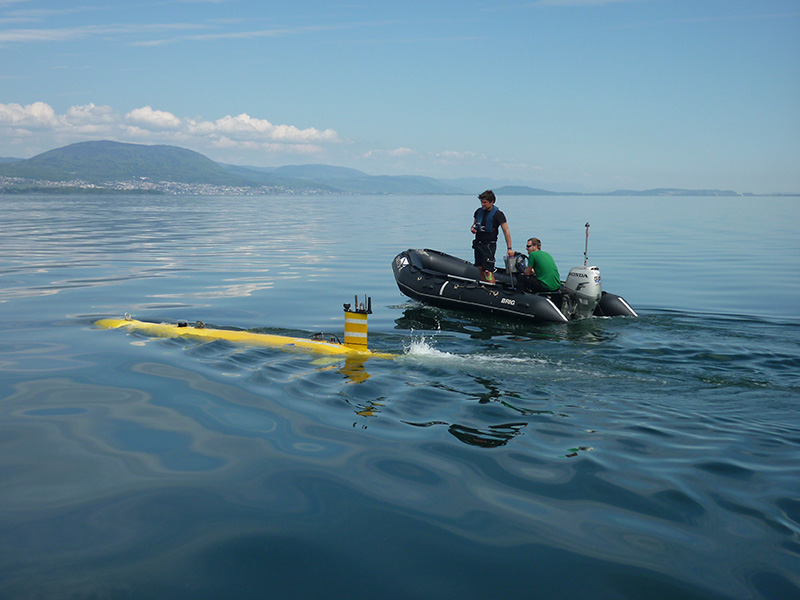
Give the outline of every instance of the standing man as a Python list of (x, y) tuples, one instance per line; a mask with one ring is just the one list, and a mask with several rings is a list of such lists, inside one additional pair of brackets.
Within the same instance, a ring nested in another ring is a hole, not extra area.
[(537, 238), (533, 237), (527, 241), (526, 248), (529, 253), (528, 267), (526, 269), (524, 274), (519, 277), (520, 283), (526, 291), (535, 292), (539, 292), (556, 291), (560, 288), (561, 282), (557, 267), (554, 260), (550, 254), (541, 250), (541, 241)]
[(475, 264), (481, 270), (481, 278), (485, 281), (494, 283), (495, 257), (498, 235), (498, 230), (502, 228), (508, 250), (508, 256), (513, 256), (511, 237), (506, 218), (503, 212), (495, 206), (496, 197), (492, 190), (486, 190), (478, 196), (482, 206), (475, 211), (474, 218), (471, 230), (475, 235), (473, 246), (475, 258)]

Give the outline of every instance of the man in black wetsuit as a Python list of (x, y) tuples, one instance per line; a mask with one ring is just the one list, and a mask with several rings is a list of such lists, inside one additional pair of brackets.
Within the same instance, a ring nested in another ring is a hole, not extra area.
[(474, 218), (471, 230), (475, 235), (473, 246), (475, 257), (475, 265), (480, 268), (482, 280), (494, 283), (495, 256), (498, 234), (498, 230), (502, 229), (508, 249), (508, 256), (513, 256), (511, 237), (506, 218), (503, 212), (495, 206), (496, 197), (492, 190), (486, 190), (478, 196), (482, 206), (475, 211)]

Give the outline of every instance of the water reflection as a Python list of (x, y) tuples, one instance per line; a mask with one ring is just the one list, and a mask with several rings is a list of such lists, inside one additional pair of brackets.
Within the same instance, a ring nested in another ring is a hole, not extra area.
[(345, 401), (355, 409), (355, 414), (361, 417), (373, 418), (377, 417), (385, 405), (385, 398), (380, 397), (374, 400), (370, 400), (365, 402), (359, 402), (346, 398)]
[[(591, 319), (562, 326), (529, 324), (423, 307), (402, 299), (386, 265), (401, 243), (443, 235), (443, 250), (453, 252), (464, 239), (441, 229), (436, 220), (403, 221), (406, 203), (390, 199), (347, 199), (365, 210), (342, 212), (340, 199), (292, 198), (285, 229), (273, 232), (255, 229), (274, 200), (65, 198), (35, 201), (0, 206), (0, 298), (4, 325), (0, 347), (1, 537), (6, 541), (0, 588), (2, 597), (311, 597), (317, 595), (369, 597), (380, 589), (391, 597), (519, 597), (532, 589), (555, 598), (595, 593), (624, 600), (643, 597), (789, 598), (799, 589), (797, 471), (798, 337), (796, 287), (757, 299), (769, 321), (711, 319), (713, 312), (752, 314), (753, 296), (739, 293), (735, 268), (776, 263), (768, 257), (798, 254), (785, 214), (778, 220), (787, 232), (758, 235), (748, 217), (744, 228), (706, 239), (705, 245), (655, 214), (686, 215), (661, 199), (640, 208), (657, 232), (627, 226), (644, 219), (640, 210), (605, 210), (607, 241), (597, 259), (614, 290), (640, 304), (677, 310), (638, 319)], [(394, 361), (328, 362), (284, 351), (144, 340), (92, 330), (89, 317), (141, 310), (143, 318), (185, 318), (246, 326), (259, 322), (304, 331), (340, 327), (339, 307), (354, 281), (366, 282), (382, 312), (374, 320), (377, 345), (393, 351), (421, 330), (431, 343)], [(372, 252), (326, 231), (351, 225), (355, 214), (360, 224), (401, 221), (401, 229), (364, 227)], [(742, 233), (760, 241), (735, 261), (717, 261), (727, 240)], [(457, 198), (426, 203), (437, 216), (461, 211)], [(548, 248), (572, 247), (574, 236), (553, 231)], [(534, 214), (528, 198), (508, 202), (517, 215)], [(713, 220), (697, 218), (696, 234)], [(575, 200), (590, 211), (597, 200)], [(335, 319), (322, 315), (335, 305)]]
[(403, 315), (395, 320), (395, 329), (415, 331), (445, 331), (467, 335), (472, 339), (481, 340), (490, 340), (496, 337), (505, 337), (520, 341), (567, 341), (593, 343), (607, 342), (616, 336), (609, 328), (609, 319), (593, 317), (564, 324), (552, 323), (537, 323), (519, 320), (504, 316), (490, 316), (477, 313), (443, 309), (416, 304), (403, 310)]
[(522, 429), (526, 428), (528, 423), (513, 423), (493, 425), (480, 429), (457, 424), (449, 424), (442, 422), (434, 422), (420, 423), (405, 422), (406, 424), (417, 427), (430, 427), (440, 425), (446, 425), (450, 434), (466, 444), (473, 446), (485, 448), (495, 448), (500, 446), (504, 446), (513, 438), (520, 434)]
[(326, 370), (335, 369), (346, 378), (347, 383), (354, 384), (358, 384), (363, 383), (369, 379), (370, 375), (366, 369), (366, 363), (368, 359), (365, 357), (349, 357), (343, 358), (325, 358), (314, 361), (310, 364), (322, 364), (327, 366), (321, 366), (320, 370)]
[[(531, 418), (543, 418), (550, 422), (549, 428), (553, 427), (553, 418), (559, 419), (568, 416), (550, 409), (535, 409), (523, 406), (531, 401), (521, 393), (502, 386), (497, 379), (478, 375), (468, 376), (469, 384), (462, 384), (455, 380), (447, 384), (440, 381), (427, 383), (430, 389), (446, 393), (458, 401), (456, 405), (460, 414), (454, 418), (418, 420), (402, 419), (402, 423), (413, 427), (424, 428), (441, 426), (446, 427), (448, 432), (462, 443), (481, 448), (495, 448), (506, 445), (515, 438), (522, 435), (532, 422)], [(522, 421), (511, 421), (491, 422), (511, 412), (528, 420)], [(431, 410), (439, 405), (429, 393)]]

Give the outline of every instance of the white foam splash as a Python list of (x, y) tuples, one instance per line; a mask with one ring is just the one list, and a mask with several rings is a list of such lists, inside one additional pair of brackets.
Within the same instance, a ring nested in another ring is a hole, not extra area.
[(438, 350), (424, 337), (412, 340), (404, 347), (405, 354), (410, 356), (445, 357), (458, 358), (458, 355)]
[(422, 337), (418, 339), (413, 339), (404, 345), (405, 354), (400, 358), (423, 364), (427, 366), (444, 366), (473, 372), (512, 373), (521, 370), (537, 370), (545, 367), (552, 368), (552, 363), (548, 360), (543, 358), (527, 356), (523, 357), (517, 356), (485, 354), (470, 353), (466, 354), (457, 354), (437, 349), (432, 339)]

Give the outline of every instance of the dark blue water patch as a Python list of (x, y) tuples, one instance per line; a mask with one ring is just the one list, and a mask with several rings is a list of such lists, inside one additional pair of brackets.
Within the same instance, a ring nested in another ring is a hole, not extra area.
[(370, 469), (382, 472), (391, 477), (406, 480), (419, 485), (437, 486), (442, 484), (443, 480), (437, 473), (414, 462), (397, 458), (388, 458), (385, 457), (375, 460)]
[(739, 480), (749, 478), (754, 476), (754, 471), (730, 460), (719, 460), (715, 461), (709, 461), (697, 463), (694, 467), (712, 474), (723, 477), (727, 477)]
[(785, 536), (787, 541), (791, 540), (797, 543), (798, 532), (796, 528), (790, 527), (779, 519), (770, 511), (754, 508), (738, 500), (731, 500), (723, 497), (716, 493), (713, 493), (709, 495), (720, 507), (733, 513), (758, 522), (780, 535)]
[(709, 512), (703, 502), (689, 494), (685, 491), (680, 489), (668, 489), (656, 492), (652, 496), (654, 501), (661, 505), (669, 508), (670, 514), (672, 519), (684, 524), (701, 526), (709, 518)]
[(774, 571), (770, 567), (765, 565), (762, 570), (749, 569), (750, 581), (753, 589), (765, 598), (786, 599), (800, 597), (800, 588), (796, 579), (793, 580), (787, 577), (782, 573)]
[[(25, 598), (42, 597), (52, 598), (139, 597), (134, 591), (142, 581), (147, 582), (150, 563), (169, 562), (169, 555), (176, 549), (224, 520), (232, 507), (221, 501), (216, 491), (202, 488), (166, 486), (162, 489), (129, 490), (122, 494), (99, 498), (85, 498), (75, 505), (51, 511), (28, 509), (19, 511), (12, 521), (4, 517), (0, 523), (5, 548), (14, 547), (14, 553), (5, 553), (0, 570), (0, 593), (3, 597)], [(176, 587), (181, 588), (179, 580), (173, 580)]]
[(645, 317), (664, 317), (678, 321), (693, 322), (698, 320), (721, 329), (736, 329), (745, 330), (753, 326), (791, 331), (796, 335), (800, 325), (797, 314), (787, 314), (779, 316), (765, 316), (756, 310), (749, 314), (712, 312), (708, 311), (694, 311), (687, 307), (680, 309), (665, 309), (661, 307), (650, 307), (646, 313)]
[[(87, 591), (122, 588), (135, 598), (147, 592), (175, 598), (258, 597), (282, 598), (423, 597), (450, 598), (527, 597), (533, 592), (551, 597), (577, 597), (592, 589), (595, 598), (629, 597), (684, 598), (726, 598), (734, 596), (704, 590), (702, 584), (684, 582), (660, 570), (603, 558), (588, 544), (586, 551), (558, 549), (536, 540), (535, 531), (511, 534), (512, 520), (488, 510), (473, 510), (462, 515), (433, 520), (421, 513), (399, 509), (366, 497), (336, 483), (315, 477), (270, 481), (271, 487), (296, 489), (312, 502), (301, 512), (277, 514), (267, 510), (243, 510), (197, 490), (132, 500), (126, 521), (148, 523), (135, 552), (122, 557), (107, 553), (104, 569), (92, 555), (80, 554), (68, 562), (69, 574), (58, 582), (71, 592), (86, 573), (94, 573)], [(145, 541), (158, 530), (164, 533), (150, 544)], [(40, 581), (27, 584), (34, 588), (48, 584)], [(379, 545), (381, 553), (364, 552)], [(192, 503), (192, 496), (204, 500)], [(63, 567), (55, 572), (67, 575)], [(74, 523), (78, 528), (85, 518)]]
[[(226, 372), (213, 368), (204, 369), (190, 360), (187, 364), (178, 366), (156, 363), (136, 363), (133, 367), (134, 374), (143, 375), (152, 378), (150, 385), (159, 390), (169, 390), (169, 393), (155, 393), (151, 401), (154, 405), (162, 406), (188, 418), (202, 432), (212, 432), (234, 438), (265, 438), (278, 445), (285, 443), (291, 436), (286, 433), (292, 427), (284, 411), (274, 410), (271, 397), (281, 394), (279, 387), (258, 387), (258, 394), (250, 393), (233, 384), (238, 380), (226, 376)], [(143, 381), (138, 378), (138, 385), (143, 386)], [(190, 371), (184, 366), (193, 367)], [(214, 377), (222, 379), (217, 382)]]
[(240, 438), (272, 438), (278, 435), (288, 427), (286, 420), (262, 407), (249, 406), (226, 400), (222, 397), (211, 393), (196, 391), (189, 392), (181, 388), (168, 398), (161, 398), (155, 402), (189, 418), (203, 429)]
[(676, 437), (673, 433), (666, 431), (662, 428), (649, 425), (633, 425), (626, 428), (635, 435), (654, 436), (670, 439)]
[(202, 454), (191, 450), (193, 438), (189, 434), (148, 427), (134, 422), (115, 419), (109, 419), (106, 425), (110, 442), (119, 449), (128, 452), (143, 453), (156, 456), (164, 467), (169, 470), (178, 472), (189, 471), (207, 471), (222, 467), (226, 462), (219, 458)]
[(730, 327), (730, 322), (718, 319), (704, 319), (687, 315), (670, 315), (632, 322), (627, 331), (619, 336), (616, 343), (605, 348), (620, 370), (629, 369), (633, 372), (645, 370), (661, 377), (678, 378), (691, 374), (701, 381), (717, 386), (800, 390), (800, 356), (797, 350), (798, 327), (791, 325), (778, 325), (757, 320), (739, 322), (740, 327)]
[[(561, 597), (580, 596), (589, 587), (597, 598), (614, 597), (623, 589), (628, 597), (707, 599), (727, 596), (706, 593), (669, 576), (657, 573), (632, 573), (609, 562), (529, 544), (510, 549), (475, 547), (440, 530), (431, 530), (426, 524), (374, 510), (364, 510), (364, 518), (370, 520), (372, 532), (365, 536), (326, 528), (321, 534), (335, 541), (335, 547), (321, 547), (313, 542), (264, 533), (223, 541), (209, 547), (187, 570), (204, 574), (187, 582), (185, 590), (161, 589), (172, 597), (212, 598), (230, 594), (236, 597), (300, 598), (307, 597), (331, 599), (377, 597), (391, 599), (425, 598), (458, 599), (508, 597)], [(371, 545), (373, 538), (387, 540), (386, 547), (379, 557), (359, 552), (358, 544)], [(527, 556), (530, 562), (522, 572), (512, 567), (511, 553)], [(383, 564), (393, 564), (391, 573), (384, 573)]]
[[(793, 498), (781, 498), (776, 502), (777, 506), (784, 514), (785, 518), (789, 520), (793, 528), (800, 534), (800, 496)], [(800, 539), (798, 539), (798, 543), (800, 543)]]

